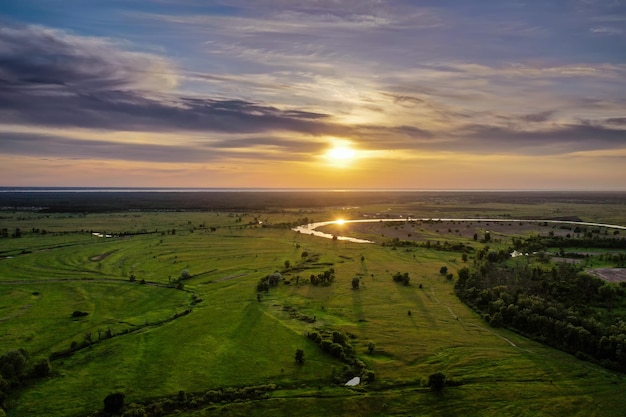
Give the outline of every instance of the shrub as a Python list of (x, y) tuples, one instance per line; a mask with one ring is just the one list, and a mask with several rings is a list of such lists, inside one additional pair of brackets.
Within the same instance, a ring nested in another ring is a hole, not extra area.
[(295, 355), (295, 361), (299, 364), (303, 364), (304, 362), (304, 351), (301, 349), (297, 349)]
[(34, 365), (32, 373), (33, 376), (39, 378), (46, 377), (50, 375), (51, 370), (51, 366), (50, 361), (46, 358), (39, 360), (35, 365)]
[(104, 399), (104, 411), (108, 413), (115, 414), (119, 414), (122, 410), (124, 406), (125, 394), (120, 392), (115, 393), (108, 394)]
[(446, 378), (444, 374), (440, 372), (436, 372), (438, 373), (431, 374), (428, 378), (428, 382), (427, 386), (428, 386), (434, 391), (439, 391), (443, 390), (444, 387), (446, 382)]

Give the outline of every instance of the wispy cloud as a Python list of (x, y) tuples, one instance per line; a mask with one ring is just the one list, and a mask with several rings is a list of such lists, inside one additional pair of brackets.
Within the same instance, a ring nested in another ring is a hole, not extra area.
[(3, 99), (0, 103), (0, 121), (4, 123), (26, 123), (43, 125), (124, 130), (216, 131), (237, 133), (267, 131), (292, 131), (313, 134), (338, 132), (342, 129), (324, 121), (328, 115), (294, 109), (279, 109), (274, 107), (236, 99), (201, 98), (177, 94), (172, 90), (176, 85), (177, 74), (166, 60), (153, 55), (131, 53), (115, 48), (110, 42), (74, 36), (58, 31), (29, 26), (4, 28), (0, 32), (2, 51), (0, 70)]
[[(21, 24), (7, 17), (0, 29), (0, 154), (24, 158), (92, 159), (150, 164), (180, 163), (234, 166), (227, 161), (236, 159), (239, 167), (263, 166), (264, 161), (315, 163), (334, 139), (350, 142), (381, 172), (396, 160), (404, 161), (403, 169), (413, 173), (410, 162), (431, 160), (452, 165), (453, 154), (467, 166), (473, 158), (523, 158), (526, 164), (534, 158), (604, 158), (624, 151), (626, 132), (626, 62), (622, 55), (626, 42), (621, 23), (626, 22), (626, 8), (621, 1), (525, 2), (415, 2), (407, 0), (238, 0), (207, 2), (196, 0), (141, 0), (118, 3), (113, 12), (106, 7), (75, 1), (71, 16), (86, 16), (85, 22), (66, 21), (67, 28), (50, 28), (59, 22), (41, 12), (38, 25)], [(91, 18), (95, 6), (103, 17)]]

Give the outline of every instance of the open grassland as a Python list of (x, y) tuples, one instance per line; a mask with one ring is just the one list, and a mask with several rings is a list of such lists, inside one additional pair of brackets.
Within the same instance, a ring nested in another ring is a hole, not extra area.
[[(52, 214), (3, 212), (2, 228), (22, 230), (22, 238), (0, 238), (0, 351), (23, 348), (40, 358), (79, 345), (72, 354), (52, 359), (52, 376), (34, 381), (10, 398), (9, 416), (85, 416), (101, 408), (104, 396), (117, 390), (126, 393), (126, 403), (176, 396), (179, 392), (198, 393), (225, 387), (267, 384), (278, 385), (268, 400), (216, 403), (195, 411), (180, 409), (183, 416), (293, 415), (308, 416), (330, 415), (495, 416), (608, 416), (623, 415), (625, 377), (501, 329), (491, 328), (454, 295), (454, 282), (439, 274), (442, 266), (454, 273), (464, 265), (460, 253), (418, 247), (398, 248), (341, 242), (298, 234), (277, 225), (294, 223), (306, 216), (318, 221), (338, 217), (349, 218), (384, 211), (431, 217), (445, 209), (450, 216), (472, 216), (467, 206), (515, 216), (577, 216), (584, 220), (626, 224), (626, 214), (615, 205), (593, 217), (599, 206), (544, 202), (528, 205), (475, 203), (459, 206), (457, 201), (443, 202), (411, 211), (421, 203), (393, 203), (372, 207), (266, 211)], [(345, 365), (304, 336), (311, 331), (339, 331), (349, 335), (356, 357), (377, 375), (373, 383), (350, 389), (331, 382)], [(463, 225), (418, 225), (359, 230), (363, 236), (413, 235), (422, 240), (460, 241), (479, 249), (485, 244), (471, 238), (483, 228), (477, 222), (470, 231)], [(506, 248), (512, 235), (546, 234), (551, 228), (499, 231), (490, 246)], [(439, 371), (460, 384), (435, 393), (424, 386), (429, 375)], [(279, 270), (284, 280), (257, 299), (256, 285), (261, 278)], [(308, 277), (334, 268), (335, 280), (328, 286), (311, 286)], [(393, 282), (392, 275), (398, 272), (409, 272), (410, 285)], [(293, 359), (297, 349), (304, 349), (305, 361), (301, 366)], [(111, 239), (94, 236), (91, 232), (111, 233)], [(354, 276), (360, 279), (359, 290), (351, 289)], [(81, 317), (70, 317), (75, 310), (88, 313)], [(82, 346), (91, 333), (90, 346)]]

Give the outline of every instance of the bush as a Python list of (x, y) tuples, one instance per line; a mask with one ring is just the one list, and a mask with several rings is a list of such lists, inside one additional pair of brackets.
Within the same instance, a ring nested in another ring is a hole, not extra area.
[(304, 351), (301, 349), (297, 349), (295, 355), (295, 361), (299, 364), (303, 364), (304, 362)]
[(120, 392), (115, 393), (108, 394), (104, 399), (104, 411), (108, 413), (115, 414), (119, 414), (122, 410), (124, 406), (125, 394)]
[(51, 371), (51, 366), (50, 361), (46, 358), (39, 360), (35, 365), (34, 365), (32, 373), (33, 376), (39, 378), (46, 377), (50, 375)]
[(365, 371), (362, 377), (363, 381), (371, 383), (372, 382), (375, 380), (375, 372), (370, 370), (366, 370), (368, 371)]
[(434, 391), (441, 391), (445, 387), (446, 379), (445, 375), (440, 372), (438, 372), (434, 374), (429, 375), (428, 382), (427, 386), (428, 386)]

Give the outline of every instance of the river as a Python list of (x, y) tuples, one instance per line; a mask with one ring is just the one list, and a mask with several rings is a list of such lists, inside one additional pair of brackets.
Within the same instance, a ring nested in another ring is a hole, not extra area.
[[(316, 230), (317, 228), (332, 224), (360, 223), (377, 222), (396, 222), (419, 221), (446, 222), (516, 222), (539, 223), (580, 225), (587, 226), (604, 227), (623, 230), (626, 230), (626, 226), (589, 222), (554, 220), (516, 219), (499, 219), (477, 218), (397, 218), (391, 219), (387, 218), (379, 219), (339, 220), (319, 222), (298, 226), (291, 230), (303, 234), (312, 235), (324, 238), (333, 239), (334, 235)], [(345, 236), (336, 236), (336, 239), (342, 241), (346, 241), (356, 243), (376, 243), (369, 240)]]

